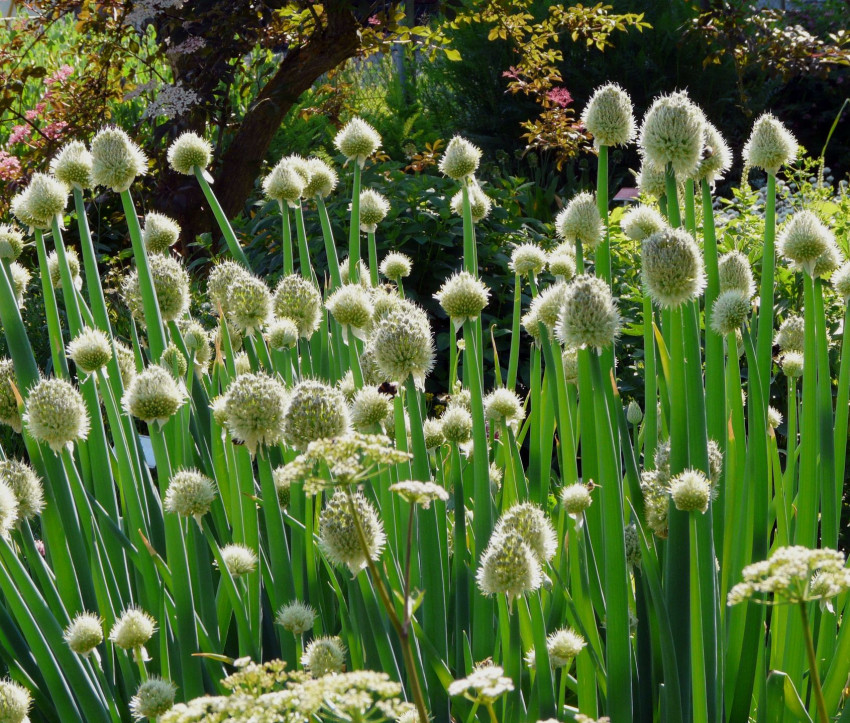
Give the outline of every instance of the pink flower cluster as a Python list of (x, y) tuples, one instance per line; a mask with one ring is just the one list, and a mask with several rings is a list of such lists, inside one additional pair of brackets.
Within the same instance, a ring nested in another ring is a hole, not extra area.
[(567, 88), (559, 86), (553, 88), (547, 92), (547, 97), (549, 101), (558, 106), (563, 108), (572, 103), (573, 99)]
[(9, 181), (14, 181), (19, 179), (21, 174), (21, 164), (17, 157), (11, 155), (4, 150), (0, 150), (0, 180)]
[(26, 125), (17, 125), (13, 127), (8, 140), (8, 146), (11, 146), (23, 141), (30, 135), (31, 128)]
[(71, 76), (74, 70), (72, 66), (65, 64), (52, 74), (44, 78), (44, 84), (49, 88), (56, 84), (61, 84)]

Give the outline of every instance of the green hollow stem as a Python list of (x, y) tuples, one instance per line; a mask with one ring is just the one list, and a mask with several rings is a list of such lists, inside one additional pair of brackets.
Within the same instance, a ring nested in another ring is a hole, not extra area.
[(289, 204), (282, 200), (279, 204), (281, 214), (282, 232), (282, 246), (283, 268), (284, 275), (290, 275), (294, 273), (294, 253), (291, 227), (289, 219)]
[(68, 378), (69, 373), (62, 335), (55, 292), (52, 285), (47, 265), (47, 257), (42, 230), (36, 229), (35, 236), (44, 301), (49, 341), (54, 372), (57, 377)]
[[(654, 468), (654, 456), (658, 441), (658, 420), (656, 354), (654, 328), (654, 318), (651, 298), (646, 294), (643, 299), (643, 309), (644, 365), (645, 372), (644, 377), (645, 392), (644, 399), (644, 467), (649, 468)], [(640, 453), (636, 446), (636, 453)]]
[(349, 232), (349, 253), (348, 257), (349, 267), (349, 283), (356, 283), (359, 279), (360, 243), (360, 200), (361, 178), (362, 170), (359, 163), (354, 161), (350, 227)]
[[(837, 500), (836, 507), (840, 511), (846, 465), (846, 460), (848, 433), (848, 410), (850, 406), (850, 304), (845, 300), (839, 374), (836, 398), (836, 411), (834, 435), (834, 450), (835, 470), (834, 483)], [(789, 396), (789, 419), (791, 401)]]
[(203, 169), (196, 166), (194, 172), (196, 178), (220, 228), (231, 255), (235, 260), (250, 270), (251, 266), (242, 248), (237, 239), (232, 227), (215, 195)]
[(518, 369), (520, 344), (521, 302), (522, 293), (521, 292), (521, 276), (515, 273), (514, 282), (514, 288), (513, 311), (510, 348), (507, 378), (507, 389), (516, 389)]
[[(767, 192), (765, 204), (765, 221), (761, 276), (760, 297), (756, 340), (758, 371), (765, 387), (769, 387), (771, 376), (773, 335), (774, 323), (774, 309), (776, 210), (776, 178), (774, 173), (767, 172)], [(766, 410), (768, 401), (766, 394), (763, 401)]]
[(367, 236), (369, 263), (370, 281), (372, 287), (377, 287), (379, 283), (377, 251), (375, 233), (374, 231), (368, 231)]
[(332, 283), (335, 288), (341, 286), (341, 277), (337, 252), (332, 230), (326, 205), (323, 198), (317, 194), (315, 199), (324, 241), (329, 271)]
[(812, 695), (815, 699), (819, 723), (829, 723), (830, 718), (826, 707), (818, 669), (818, 662), (813, 643), (811, 629), (808, 618), (807, 601), (800, 601), (799, 608), (801, 617), (803, 636), (805, 641), (807, 657), (809, 665), (809, 678), (812, 691)]
[(818, 501), (820, 497), (818, 458), (818, 435), (816, 398), (817, 390), (817, 374), (814, 285), (811, 276), (804, 274), (804, 355), (802, 397), (802, 416), (800, 429), (801, 443), (798, 508), (795, 543), (806, 547), (815, 547), (818, 536)]
[(303, 209), (300, 201), (294, 209), (297, 236), (298, 242), (299, 264), (302, 277), (308, 281), (312, 281), (314, 285), (318, 285), (316, 275), (311, 262), (307, 240), (303, 214)]
[(819, 466), (822, 476), (822, 512), (821, 517), (822, 533), (821, 546), (833, 548), (838, 547), (840, 506), (843, 489), (843, 480), (838, 484), (835, 475), (835, 448), (834, 441), (835, 425), (827, 332), (823, 293), (823, 281), (817, 278), (813, 283), (814, 288), (816, 357), (817, 361), (817, 404), (819, 455)]
[(706, 654), (705, 646), (708, 641), (703, 640), (703, 614), (712, 614), (712, 610), (702, 611), (701, 599), (702, 600), (698, 543), (699, 535), (696, 513), (690, 513), (690, 539), (689, 543), (690, 557), (690, 609), (691, 661), (693, 708), (693, 723), (708, 723), (709, 719), (708, 700), (708, 692), (706, 686), (706, 668), (705, 664)]

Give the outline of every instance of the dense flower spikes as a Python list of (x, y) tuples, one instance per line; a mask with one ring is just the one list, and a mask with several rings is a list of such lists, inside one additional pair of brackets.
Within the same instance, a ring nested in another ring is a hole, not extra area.
[[(188, 274), (182, 264), (175, 259), (165, 255), (153, 254), (148, 257), (149, 269), (161, 315), (163, 322), (173, 321), (181, 318), (188, 308), (190, 283)], [(125, 302), (136, 320), (143, 323), (145, 319), (143, 299), (138, 273), (135, 268), (127, 276), (122, 285), (122, 292)]]
[(183, 133), (174, 140), (168, 150), (167, 157), (168, 163), (175, 172), (184, 175), (192, 175), (196, 167), (202, 170), (208, 167), (212, 158), (212, 146), (207, 140), (192, 132), (188, 131)]
[(103, 642), (103, 621), (97, 614), (82, 612), (77, 615), (65, 629), (63, 637), (72, 651), (79, 655), (88, 655), (99, 645)]
[(456, 326), (460, 325), (467, 320), (474, 321), (486, 306), (489, 298), (489, 291), (484, 284), (466, 271), (462, 271), (447, 279), (438, 292), (434, 295), (447, 315), (454, 321)]
[(612, 345), (620, 327), (620, 316), (609, 288), (605, 281), (590, 275), (582, 275), (575, 278), (565, 289), (562, 306), (555, 332), (559, 341), (567, 347), (604, 349)]
[(5, 723), (30, 723), (28, 715), (32, 702), (31, 695), (27, 689), (12, 680), (0, 680), (0, 722)]
[(481, 558), (481, 562), (476, 578), (479, 589), (486, 595), (504, 594), (511, 600), (538, 589), (542, 582), (542, 573), (540, 564), (531, 547), (524, 539), (519, 530), (509, 529), (501, 533), (493, 535)]
[(342, 327), (343, 336), (346, 340), (349, 330), (358, 338), (365, 339), (366, 333), (371, 325), (374, 312), (374, 306), (369, 292), (360, 284), (344, 284), (335, 290), (327, 300), (326, 307), (338, 324)]
[(283, 438), (290, 446), (300, 449), (305, 449), (309, 443), (319, 439), (337, 437), (348, 431), (349, 421), (348, 408), (340, 391), (319, 381), (311, 380), (303, 380), (294, 387), (283, 417)]
[(73, 141), (63, 146), (60, 152), (51, 160), (50, 170), (57, 180), (69, 187), (81, 190), (92, 187), (92, 174), (93, 159), (91, 154), (83, 143), (78, 141)]
[(221, 556), (225, 567), (229, 573), (234, 578), (239, 578), (257, 571), (258, 557), (255, 551), (245, 545), (239, 544), (229, 544), (221, 548)]
[(152, 677), (141, 683), (135, 695), (130, 702), (130, 712), (136, 720), (148, 719), (154, 721), (173, 707), (177, 688), (173, 682), (157, 677)]
[(403, 278), (408, 277), (412, 270), (412, 263), (410, 258), (404, 254), (399, 252), (390, 252), (385, 256), (380, 265), (380, 272), (388, 279), (397, 283)]
[(626, 236), (632, 240), (641, 242), (653, 234), (663, 230), (666, 226), (666, 222), (659, 212), (650, 206), (638, 205), (625, 213), (621, 221), (621, 227)]
[(13, 199), (11, 208), (12, 212), (23, 225), (39, 229), (48, 229), (55, 218), (63, 213), (67, 202), (68, 189), (65, 185), (49, 175), (37, 172), (33, 174), (29, 184), (25, 190)]
[(146, 250), (150, 253), (166, 254), (171, 246), (178, 241), (180, 233), (180, 227), (172, 218), (159, 213), (151, 212), (145, 215), (145, 222), (142, 237)]
[(143, 649), (156, 630), (156, 621), (150, 614), (138, 607), (132, 606), (124, 610), (111, 629), (109, 636), (109, 640), (122, 649), (129, 651), (137, 651)]
[(176, 413), (186, 400), (187, 394), (185, 387), (173, 377), (171, 373), (161, 366), (153, 364), (135, 376), (126, 389), (122, 402), (127, 413), (149, 424), (164, 424)]
[(24, 238), (18, 229), (11, 225), (0, 224), (0, 259), (11, 261), (15, 261), (20, 255), (23, 249), (24, 243)]
[(556, 534), (551, 523), (542, 509), (532, 503), (522, 503), (514, 506), (507, 510), (499, 520), (493, 535), (506, 534), (510, 531), (516, 531), (531, 549), (538, 561), (542, 564), (550, 561), (554, 555), (557, 547)]
[(793, 315), (787, 318), (781, 323), (778, 331), (775, 337), (775, 344), (779, 346), (781, 352), (797, 352), (802, 353), (804, 349), (805, 329), (805, 323), (803, 318), (799, 316)]
[(377, 131), (369, 124), (361, 119), (355, 117), (346, 124), (335, 136), (334, 143), (340, 152), (349, 160), (355, 160), (362, 168), (366, 159), (374, 153), (380, 146), (381, 138)]
[(510, 270), (521, 276), (526, 276), (534, 279), (545, 268), (547, 261), (546, 253), (538, 245), (531, 243), (524, 243), (515, 247), (511, 254), (511, 259), (509, 265)]
[(302, 635), (313, 627), (316, 616), (316, 610), (310, 605), (297, 600), (280, 607), (275, 618), (275, 622), (286, 630), (297, 636)]
[(576, 195), (558, 215), (555, 222), (557, 233), (563, 239), (574, 243), (581, 242), (585, 249), (592, 250), (596, 248), (603, 239), (605, 228), (599, 212), (595, 196), (591, 193), (583, 192)]
[(709, 481), (702, 472), (694, 470), (686, 470), (672, 479), (670, 486), (671, 497), (677, 509), (686, 512), (699, 512), (703, 513), (707, 510), (711, 495), (711, 486)]
[(315, 678), (341, 673), (345, 664), (345, 647), (339, 637), (319, 637), (310, 642), (302, 655), (301, 662), (302, 666)]
[(575, 657), (583, 650), (586, 645), (585, 639), (577, 632), (570, 628), (564, 628), (556, 631), (548, 636), (547, 641), (547, 648), (552, 666), (558, 668), (568, 666)]
[(306, 184), (304, 176), (299, 173), (296, 165), (292, 163), (290, 159), (285, 157), (280, 160), (263, 180), (262, 184), (264, 193), (269, 199), (295, 206), (299, 201), (304, 191)]
[(122, 192), (128, 190), (137, 176), (144, 175), (147, 170), (147, 158), (140, 148), (135, 144), (123, 130), (115, 127), (107, 127), (98, 132), (91, 144), (92, 164), (92, 183), (96, 186), (105, 186), (116, 192)]
[(368, 560), (378, 560), (384, 547), (386, 540), (381, 522), (373, 506), (361, 492), (355, 492), (350, 495), (347, 491), (340, 490), (334, 493), (328, 500), (320, 515), (318, 535), (320, 548), (332, 565), (347, 567), (354, 576), (368, 565)]
[(232, 261), (224, 261), (214, 265), (207, 278), (207, 293), (213, 305), (220, 307), (223, 312), (229, 311), (230, 287), (239, 280), (250, 278), (251, 274), (244, 266)]
[(497, 388), (484, 397), (483, 403), (486, 418), (497, 421), (502, 420), (511, 421), (522, 421), (525, 415), (522, 403), (522, 401), (514, 391), (506, 388)]
[(309, 158), (306, 162), (310, 175), (309, 180), (304, 188), (303, 195), (307, 198), (326, 197), (335, 189), (338, 182), (337, 174), (331, 166), (323, 160), (318, 158)]
[(466, 408), (455, 403), (448, 406), (440, 419), (442, 435), (448, 443), (458, 445), (467, 443), (471, 439), (473, 431), (473, 421), (470, 413)]
[(171, 479), (164, 500), (164, 508), (168, 512), (187, 517), (194, 517), (200, 524), (200, 518), (208, 512), (215, 498), (216, 492), (215, 483), (196, 469), (187, 469), (176, 472)]
[(675, 307), (699, 297), (706, 284), (702, 255), (692, 236), (684, 230), (667, 228), (652, 235), (642, 243), (642, 277), (645, 290), (659, 307)]
[(755, 292), (755, 284), (752, 269), (748, 257), (738, 251), (732, 251), (720, 257), (718, 266), (719, 280), (719, 288), (721, 292), (733, 289), (741, 291), (748, 297), (752, 297)]
[(834, 238), (832, 233), (820, 220), (815, 214), (806, 210), (802, 210), (793, 215), (783, 229), (778, 239), (777, 247), (780, 253), (791, 262), (796, 269), (804, 271), (813, 276), (818, 259), (834, 244)]
[(15, 395), (13, 391), (12, 385), (17, 386), (17, 380), (15, 374), (13, 361), (10, 359), (0, 359), (0, 422), (9, 426), (19, 434), (22, 430), (22, 422)]
[(274, 312), (277, 317), (291, 319), (297, 326), (299, 334), (302, 338), (310, 338), (318, 328), (322, 309), (322, 298), (318, 291), (310, 282), (295, 274), (289, 274), (280, 280), (274, 294)]
[(229, 287), (229, 318), (243, 334), (250, 335), (257, 329), (265, 325), (272, 312), (272, 297), (267, 285), (260, 279), (251, 275), (246, 275), (235, 280)]
[[(470, 213), (473, 223), (477, 223), (488, 216), (492, 207), (492, 200), (483, 191), (473, 177), (465, 188), (467, 192), (470, 206)], [(450, 205), (452, 212), (458, 216), (463, 216), (463, 189), (454, 194), (451, 200)]]
[(751, 135), (744, 148), (744, 156), (749, 166), (762, 169), (771, 174), (776, 174), (781, 167), (795, 159), (798, 151), (798, 145), (796, 140), (789, 130), (775, 117), (767, 112), (756, 120)]
[(439, 164), (439, 170), (445, 175), (454, 180), (459, 181), (467, 178), (475, 173), (478, 167), (482, 153), (480, 149), (460, 136), (456, 136), (451, 139)]
[(224, 408), (227, 427), (234, 439), (245, 443), (251, 454), (255, 453), (258, 444), (271, 445), (279, 443), (282, 438), (284, 413), (286, 406), (286, 390), (278, 380), (263, 373), (254, 374), (245, 373), (233, 380), (225, 395)]
[(636, 130), (631, 99), (626, 91), (615, 83), (608, 83), (596, 89), (582, 114), (582, 121), (588, 131), (594, 137), (594, 146), (624, 146), (630, 143), (634, 138)]
[(389, 201), (381, 194), (371, 189), (364, 189), (360, 195), (360, 229), (364, 232), (371, 233), (375, 232), (379, 223), (383, 221), (389, 211), (390, 207)]
[(45, 443), (57, 454), (74, 442), (87, 436), (89, 429), (89, 417), (82, 396), (68, 381), (56, 378), (40, 380), (31, 390), (26, 401), (24, 420), (30, 433), (37, 441)]
[(584, 512), (592, 503), (591, 491), (587, 484), (578, 483), (574, 483), (565, 486), (561, 492), (560, 499), (566, 513), (576, 518)]
[(99, 329), (86, 328), (68, 344), (67, 354), (75, 363), (79, 371), (85, 374), (91, 374), (105, 367), (112, 358), (112, 347), (109, 338)]
[(391, 312), (376, 324), (371, 335), (368, 348), (379, 374), (387, 381), (404, 382), (408, 377), (412, 377), (417, 386), (422, 387), (426, 376), (434, 365), (434, 347), (429, 323), (425, 312), (409, 303), (399, 309)]
[(355, 430), (364, 433), (372, 432), (392, 414), (392, 400), (388, 395), (381, 393), (376, 387), (365, 387), (357, 390), (351, 403), (351, 423)]
[(739, 330), (747, 319), (752, 308), (750, 298), (746, 293), (738, 289), (729, 289), (720, 293), (712, 306), (711, 317), (711, 328), (718, 334), (724, 336)]
[(0, 461), (0, 482), (5, 483), (13, 493), (17, 503), (17, 520), (30, 520), (41, 513), (45, 505), (42, 484), (40, 479), (32, 468), (27, 463), (12, 459)]
[(646, 161), (659, 170), (665, 170), (670, 164), (677, 176), (684, 178), (692, 175), (698, 167), (702, 156), (705, 120), (702, 112), (689, 98), (685, 92), (676, 92), (656, 99), (645, 116), (641, 130), (639, 142)]
[(705, 180), (709, 183), (713, 183), (717, 180), (721, 179), (731, 166), (732, 160), (732, 153), (724, 138), (713, 124), (706, 120), (704, 132), (704, 142), (700, 161), (694, 173), (694, 179), (698, 182)]

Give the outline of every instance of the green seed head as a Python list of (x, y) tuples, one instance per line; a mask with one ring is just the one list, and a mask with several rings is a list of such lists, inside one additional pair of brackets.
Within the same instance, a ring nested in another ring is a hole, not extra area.
[(502, 532), (494, 533), (482, 556), (476, 579), (480, 591), (485, 595), (494, 595), (505, 594), (511, 600), (538, 589), (542, 583), (542, 573), (539, 562), (532, 549), (517, 529), (509, 529)]
[(294, 206), (298, 204), (306, 185), (303, 175), (299, 173), (296, 165), (292, 163), (290, 159), (285, 157), (280, 160), (263, 180), (262, 184), (264, 193), (269, 199)]
[(684, 230), (667, 228), (648, 237), (642, 244), (642, 274), (644, 287), (651, 298), (659, 307), (676, 307), (699, 297), (705, 287), (706, 282), (702, 254), (692, 236)]
[(797, 378), (801, 377), (803, 372), (804, 358), (802, 353), (795, 351), (788, 351), (781, 356), (780, 363), (783, 373), (790, 378)]
[(273, 471), (273, 478), (279, 505), (281, 509), (286, 509), (289, 505), (291, 497), (291, 491), (292, 477), (285, 465), (277, 468)]
[(815, 262), (812, 272), (813, 278), (823, 278), (830, 277), (835, 270), (840, 266), (843, 261), (843, 257), (841, 252), (835, 243), (830, 243), (827, 247), (823, 254), (821, 254)]
[(846, 304), (850, 298), (850, 262), (844, 262), (838, 269), (833, 272), (831, 279), (833, 287), (838, 295), (840, 295)]
[(566, 513), (576, 518), (584, 512), (592, 503), (591, 490), (586, 484), (578, 483), (573, 483), (564, 487), (561, 492), (561, 502)]
[(667, 224), (659, 212), (650, 206), (639, 205), (626, 212), (621, 221), (621, 227), (626, 236), (635, 241), (641, 242), (650, 236), (666, 228)]
[(186, 400), (187, 394), (185, 387), (173, 377), (171, 373), (161, 366), (151, 365), (135, 376), (127, 387), (122, 402), (123, 406), (127, 413), (149, 424), (165, 424), (180, 408)]
[(576, 260), (574, 255), (558, 248), (548, 255), (547, 262), (550, 273), (555, 276), (557, 281), (566, 282), (572, 280), (576, 272)]
[(92, 173), (93, 159), (91, 154), (83, 143), (78, 141), (72, 141), (62, 147), (57, 155), (51, 160), (50, 171), (56, 179), (68, 187), (82, 190), (92, 187)]
[(719, 287), (721, 292), (734, 289), (740, 291), (750, 299), (755, 293), (755, 284), (752, 269), (748, 257), (739, 251), (731, 251), (720, 258), (718, 267), (719, 277)]
[(320, 678), (342, 672), (345, 665), (345, 654), (346, 650), (340, 638), (335, 636), (316, 638), (308, 644), (301, 658), (301, 663), (305, 670), (314, 678)]
[(258, 560), (257, 554), (250, 548), (241, 544), (230, 544), (221, 548), (221, 555), (225, 566), (232, 577), (237, 578), (250, 574), (256, 571)]
[(174, 140), (168, 150), (167, 157), (168, 163), (176, 173), (184, 175), (193, 175), (196, 167), (204, 170), (209, 166), (212, 158), (212, 146), (207, 140), (192, 132), (187, 131), (183, 133)]
[(632, 142), (636, 133), (632, 102), (627, 92), (615, 83), (608, 83), (596, 89), (582, 114), (582, 121), (588, 131), (594, 137), (594, 146), (625, 146)]
[(183, 379), (186, 375), (188, 368), (188, 362), (182, 353), (174, 343), (169, 343), (160, 357), (159, 364), (170, 373), (178, 380)]
[(784, 227), (777, 240), (777, 246), (780, 253), (789, 260), (795, 269), (814, 275), (816, 263), (821, 256), (829, 251), (830, 247), (834, 246), (834, 237), (832, 233), (820, 220), (815, 214), (809, 211), (803, 210), (794, 214)]
[[(372, 504), (359, 491), (352, 494), (350, 498), (347, 492), (341, 490), (334, 493), (328, 500), (320, 515), (318, 536), (320, 548), (330, 563), (339, 567), (347, 567), (354, 576), (368, 565), (368, 558), (374, 561), (380, 558), (386, 539), (381, 522)], [(358, 521), (363, 534), (363, 542), (358, 531)]]
[(129, 706), (131, 713), (136, 720), (148, 719), (153, 721), (167, 712), (173, 707), (177, 688), (173, 682), (157, 677), (152, 677), (141, 683), (137, 690), (136, 695), (132, 697)]
[(25, 295), (32, 276), (29, 271), (16, 261), (10, 264), (12, 286), (19, 308), (23, 308), (25, 301)]
[(410, 274), (412, 270), (412, 262), (410, 258), (404, 254), (397, 252), (391, 252), (385, 256), (380, 265), (380, 272), (387, 278), (397, 283), (403, 278), (407, 278)]
[(29, 203), (31, 196), (28, 188), (13, 197), (10, 203), (10, 210), (13, 216), (25, 227), (29, 228), (31, 233), (33, 228), (42, 229), (47, 229), (50, 225), (53, 219), (45, 219), (34, 216), (30, 210)]
[(89, 417), (82, 396), (68, 381), (56, 378), (43, 378), (31, 389), (26, 402), (25, 413), (23, 418), (29, 432), (36, 440), (47, 444), (57, 454), (77, 440), (86, 438), (89, 430)]
[(253, 334), (254, 330), (263, 327), (272, 313), (272, 296), (266, 284), (259, 278), (252, 276), (244, 276), (235, 280), (229, 287), (229, 318), (244, 335), (249, 336)]
[(439, 164), (439, 169), (443, 174), (456, 181), (460, 181), (474, 174), (478, 167), (482, 153), (480, 149), (460, 136), (456, 136), (451, 139)]
[(337, 175), (333, 168), (327, 163), (321, 159), (317, 158), (308, 158), (307, 165), (310, 175), (310, 179), (305, 186), (303, 193), (305, 198), (326, 197), (335, 189), (338, 181)]
[(298, 449), (305, 449), (309, 443), (319, 439), (338, 437), (345, 433), (349, 426), (348, 408), (340, 391), (319, 381), (307, 379), (297, 384), (292, 392), (283, 417), (283, 437), (287, 444)]
[(636, 525), (633, 523), (626, 526), (625, 531), (625, 542), (627, 563), (633, 568), (637, 567), (641, 564), (642, 550), (640, 546), (639, 535)]
[(722, 178), (732, 165), (732, 153), (723, 137), (714, 125), (707, 121), (705, 125), (703, 146), (701, 159), (694, 174), (694, 180), (698, 183), (704, 180), (711, 184)]
[[(53, 288), (57, 289), (61, 289), (61, 273), (58, 255), (56, 251), (52, 251), (47, 258), (47, 262), (48, 272)], [(76, 252), (73, 248), (66, 249), (66, 258), (73, 281), (77, 289), (80, 289), (82, 285), (82, 280), (80, 276), (80, 265), (78, 256)]]
[(686, 512), (706, 512), (711, 496), (711, 487), (709, 481), (702, 472), (694, 470), (686, 470), (671, 480), (670, 493), (677, 509)]
[(523, 420), (525, 413), (523, 408), (522, 401), (514, 391), (506, 388), (497, 388), (484, 397), (483, 403), (484, 407), (485, 417), (492, 420), (498, 421), (503, 419), (510, 422), (519, 422)]
[(360, 227), (362, 231), (373, 233), (375, 232), (379, 223), (383, 221), (390, 209), (390, 205), (387, 199), (381, 194), (371, 189), (364, 189), (360, 195)]
[(38, 172), (33, 174), (27, 189), (27, 202), (28, 212), (32, 217), (42, 221), (35, 227), (42, 228), (49, 228), (53, 220), (64, 212), (68, 196), (68, 187), (50, 175)]
[(765, 113), (756, 120), (751, 135), (744, 148), (744, 158), (749, 166), (763, 169), (769, 173), (776, 174), (782, 166), (796, 159), (798, 151), (797, 141), (791, 133), (779, 120), (769, 113)]
[(780, 325), (780, 327), (775, 337), (775, 344), (779, 346), (781, 352), (786, 352), (793, 351), (802, 353), (804, 349), (805, 333), (805, 323), (803, 317), (792, 315), (785, 319)]
[(663, 171), (671, 164), (677, 177), (686, 178), (693, 175), (701, 160), (704, 141), (705, 118), (702, 112), (689, 98), (685, 92), (676, 92), (669, 95), (663, 95), (656, 99), (644, 118), (639, 141), (645, 159), (658, 170)]
[(244, 442), (251, 453), (255, 453), (258, 444), (267, 445), (276, 445), (283, 439), (284, 415), (287, 394), (285, 388), (277, 379), (262, 373), (245, 373), (236, 377), (231, 383), (225, 396), (224, 409), (227, 427), (235, 440)]
[(211, 357), (210, 336), (206, 329), (195, 320), (179, 320), (178, 325), (182, 334), (184, 343), (187, 351), (190, 355), (194, 355), (194, 363), (196, 371), (203, 373), (206, 369)]
[(11, 680), (0, 680), (0, 723), (29, 723), (28, 714), (32, 703), (30, 691)]
[(109, 640), (122, 649), (129, 651), (143, 648), (153, 635), (156, 630), (156, 620), (147, 612), (136, 606), (129, 606), (116, 621), (109, 634)]
[(115, 347), (117, 355), (117, 361), (122, 382), (125, 388), (128, 386), (137, 373), (135, 357), (133, 350), (120, 341), (115, 340)]
[(767, 424), (770, 429), (774, 430), (779, 427), (782, 423), (783, 419), (783, 415), (775, 408), (769, 405), (767, 412)]
[(370, 433), (389, 418), (393, 410), (392, 401), (390, 397), (380, 392), (374, 387), (365, 387), (356, 391), (351, 404), (351, 423), (355, 431), (366, 433)]
[(557, 631), (549, 635), (547, 639), (547, 648), (549, 655), (551, 664), (556, 668), (563, 668), (569, 666), (574, 658), (585, 648), (586, 642), (582, 636), (571, 628), (565, 628)]
[(515, 247), (511, 255), (511, 260), (509, 264), (510, 270), (519, 275), (534, 278), (545, 268), (547, 260), (546, 254), (538, 245), (531, 243), (524, 243)]
[(171, 246), (178, 241), (180, 233), (180, 226), (172, 219), (160, 213), (150, 212), (145, 217), (145, 223), (142, 235), (146, 250), (150, 253), (166, 254)]
[(487, 305), (490, 293), (487, 287), (480, 281), (466, 271), (461, 271), (446, 280), (435, 297), (449, 317), (458, 324), (468, 320), (472, 321), (478, 317)]
[(555, 331), (558, 340), (566, 347), (583, 348), (588, 347), (602, 349), (612, 345), (620, 327), (620, 316), (609, 288), (605, 281), (589, 275), (582, 275), (575, 278), (566, 288), (563, 304)]
[(626, 417), (628, 422), (634, 426), (636, 426), (640, 424), (643, 418), (643, 413), (637, 401), (631, 400), (628, 405), (626, 411)]
[(309, 282), (299, 275), (292, 274), (283, 277), (276, 288), (274, 298), (274, 313), (278, 317), (291, 319), (297, 325), (299, 334), (303, 338), (309, 339), (318, 328), (322, 309), (322, 298), (317, 289)]
[(73, 652), (79, 655), (88, 655), (99, 645), (103, 642), (103, 621), (97, 614), (80, 612), (65, 629), (63, 638)]
[[(470, 213), (473, 223), (477, 223), (488, 216), (492, 207), (492, 200), (483, 191), (473, 177), (469, 182), (467, 186), (470, 208)], [(451, 209), (454, 214), (463, 217), (463, 189), (453, 195), (450, 204)]]
[(562, 353), (562, 359), (566, 383), (576, 385), (578, 382), (578, 368), (577, 349), (565, 349)]
[(523, 326), (536, 342), (540, 343), (541, 339), (539, 326), (540, 322), (545, 326), (550, 336), (555, 332), (568, 287), (577, 280), (575, 279), (569, 284), (561, 282), (553, 284), (540, 292), (532, 301), (528, 311), (522, 318)]
[(424, 386), (424, 379), (434, 365), (434, 347), (429, 323), (425, 312), (409, 302), (397, 311), (393, 311), (374, 325), (367, 350), (382, 380), (403, 383), (410, 375), (419, 388)]
[(15, 261), (20, 255), (23, 249), (24, 243), (24, 237), (17, 228), (11, 225), (0, 224), (0, 259), (11, 261)]
[(450, 404), (444, 412), (440, 420), (442, 433), (446, 441), (451, 444), (459, 445), (464, 444), (471, 439), (473, 430), (473, 422), (472, 417), (469, 411), (460, 405)]
[(286, 630), (296, 636), (302, 635), (313, 627), (316, 616), (316, 610), (310, 605), (296, 600), (281, 607), (278, 611), (275, 618), (275, 622)]
[(711, 311), (711, 328), (718, 334), (724, 336), (739, 330), (748, 318), (752, 308), (750, 298), (743, 292), (737, 289), (731, 289), (721, 293), (716, 299)]
[(215, 307), (221, 307), (222, 311), (228, 313), (230, 306), (230, 288), (236, 281), (251, 278), (251, 274), (241, 265), (232, 261), (225, 261), (216, 264), (210, 272), (207, 281), (207, 294)]
[(196, 469), (186, 469), (176, 472), (171, 479), (164, 500), (165, 511), (187, 517), (194, 517), (198, 519), (209, 511), (216, 494), (215, 483)]
[[(182, 317), (188, 308), (190, 299), (190, 282), (188, 274), (182, 264), (175, 259), (165, 255), (155, 254), (148, 257), (150, 273), (163, 322), (173, 321)], [(133, 269), (126, 277), (122, 286), (124, 300), (137, 322), (146, 325), (142, 293), (137, 269)]]
[(380, 147), (381, 137), (371, 125), (359, 118), (355, 117), (348, 122), (335, 136), (334, 143), (338, 150), (349, 160), (357, 161), (362, 168), (366, 159), (370, 156)]
[(558, 235), (564, 240), (575, 243), (581, 242), (585, 249), (591, 251), (595, 249), (603, 239), (605, 228), (593, 193), (583, 192), (576, 195), (558, 215), (555, 224)]
[(0, 482), (5, 483), (13, 493), (17, 504), (17, 520), (30, 520), (41, 513), (45, 505), (41, 480), (32, 468), (24, 462), (12, 459), (0, 461)]
[(0, 480), (0, 537), (7, 538), (19, 521), (18, 506), (18, 501), (12, 489), (7, 483)]
[(107, 127), (98, 132), (91, 143), (92, 165), (91, 177), (93, 186), (105, 186), (118, 193), (128, 190), (137, 176), (144, 175), (147, 171), (147, 158), (143, 152), (129, 137), (123, 130), (115, 127)]
[(432, 418), (429, 418), (424, 421), (423, 428), (426, 449), (430, 451), (439, 447), (445, 442), (445, 437), (443, 433), (441, 420)]
[(536, 557), (541, 564), (550, 561), (554, 555), (557, 547), (556, 536), (553, 526), (543, 510), (532, 503), (522, 503), (512, 507), (505, 512), (497, 523), (494, 534), (505, 534), (511, 531), (516, 531), (529, 546)]
[(267, 339), (270, 346), (275, 349), (280, 350), (290, 349), (294, 347), (297, 342), (299, 337), (298, 328), (296, 324), (293, 320), (286, 318), (279, 318), (272, 321), (267, 331)]
[(374, 308), (370, 293), (361, 284), (344, 284), (335, 290), (328, 299), (325, 305), (335, 320), (343, 329), (344, 335), (347, 339), (347, 333), (350, 329), (358, 338), (364, 339), (372, 323)]
[(69, 343), (66, 352), (75, 364), (80, 372), (87, 375), (95, 372), (105, 367), (112, 358), (112, 346), (108, 336), (98, 329), (84, 328), (82, 332)]

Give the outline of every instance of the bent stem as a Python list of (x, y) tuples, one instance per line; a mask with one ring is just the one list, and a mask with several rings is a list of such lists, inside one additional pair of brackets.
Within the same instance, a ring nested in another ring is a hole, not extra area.
[(805, 601), (800, 601), (799, 608), (801, 613), (802, 625), (807, 654), (810, 670), (810, 680), (812, 688), (812, 693), (817, 705), (818, 717), (820, 723), (829, 723), (829, 719), (823, 694), (811, 632), (808, 619), (807, 604)]

